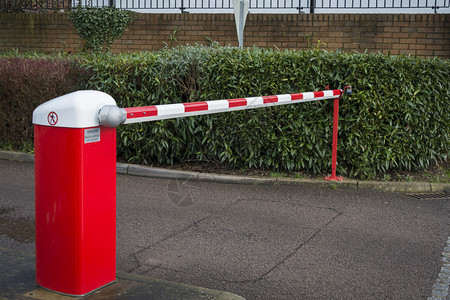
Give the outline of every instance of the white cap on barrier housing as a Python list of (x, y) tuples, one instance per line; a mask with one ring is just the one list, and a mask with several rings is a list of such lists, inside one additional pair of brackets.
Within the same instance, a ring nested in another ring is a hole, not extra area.
[(92, 90), (85, 90), (83, 91), (77, 91), (48, 101), (38, 106), (33, 113), (33, 124), (57, 127), (78, 128), (83, 128), (99, 126), (100, 125), (98, 115), (101, 108), (106, 105), (116, 105), (115, 100), (109, 95), (103, 92)]

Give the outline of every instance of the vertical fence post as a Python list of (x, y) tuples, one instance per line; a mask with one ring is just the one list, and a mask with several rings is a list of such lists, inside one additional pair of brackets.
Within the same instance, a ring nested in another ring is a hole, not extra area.
[(312, 15), (315, 11), (315, 5), (316, 7), (315, 3), (315, 0), (310, 0), (310, 12)]

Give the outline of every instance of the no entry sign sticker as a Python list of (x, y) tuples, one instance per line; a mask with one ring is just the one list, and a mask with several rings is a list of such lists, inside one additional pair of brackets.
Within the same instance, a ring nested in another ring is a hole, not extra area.
[(54, 112), (50, 112), (48, 115), (47, 119), (49, 124), (52, 125), (52, 126), (57, 124), (58, 120), (58, 115)]

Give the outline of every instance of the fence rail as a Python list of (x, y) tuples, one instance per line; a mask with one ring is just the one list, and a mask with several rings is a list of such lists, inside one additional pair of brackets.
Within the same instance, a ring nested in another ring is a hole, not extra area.
[[(0, 11), (19, 10), (65, 10), (70, 9), (78, 5), (97, 7), (114, 6), (118, 8), (125, 9), (138, 10), (144, 12), (151, 12), (155, 10), (179, 10), (183, 12), (191, 10), (214, 10), (216, 11), (233, 9), (233, 0), (0, 0)], [(433, 9), (436, 14), (440, 8), (450, 8), (450, 0), (249, 0), (249, 9), (269, 12), (270, 9), (283, 10), (287, 9), (296, 10), (300, 13), (305, 12), (314, 13), (316, 9), (340, 10), (361, 9), (368, 10), (379, 9)]]

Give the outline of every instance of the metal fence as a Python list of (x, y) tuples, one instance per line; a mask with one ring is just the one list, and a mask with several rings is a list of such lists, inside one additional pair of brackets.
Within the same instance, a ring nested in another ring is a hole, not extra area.
[[(136, 10), (142, 12), (153, 12), (157, 11), (161, 12), (174, 10), (183, 12), (188, 11), (195, 11), (199, 10), (213, 13), (233, 9), (233, 0), (0, 0), (0, 11), (13, 10), (65, 10), (70, 9), (78, 5), (96, 7), (114, 6), (118, 8)], [(436, 14), (440, 8), (446, 9), (450, 7), (450, 0), (249, 0), (249, 7), (250, 11), (255, 10), (266, 12), (272, 12), (269, 10), (295, 10), (301, 13), (306, 12), (313, 13), (317, 10), (335, 10), (339, 12), (357, 9), (360, 10), (393, 10), (410, 9), (413, 14), (415, 9), (433, 9)]]

